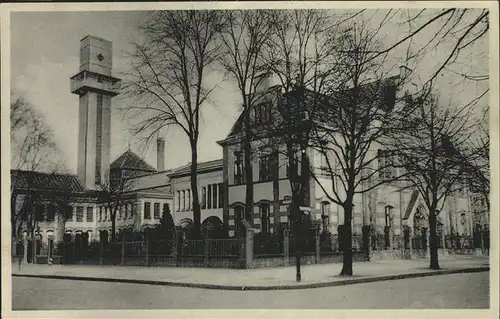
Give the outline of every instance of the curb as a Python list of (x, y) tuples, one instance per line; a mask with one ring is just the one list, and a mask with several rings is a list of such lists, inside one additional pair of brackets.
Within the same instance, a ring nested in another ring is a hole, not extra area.
[(418, 273), (413, 273), (362, 278), (325, 282), (306, 284), (286, 285), (264, 286), (238, 286), (192, 283), (187, 283), (151, 280), (126, 279), (110, 278), (88, 277), (69, 276), (57, 275), (44, 275), (22, 274), (12, 274), (12, 277), (41, 278), (48, 279), (59, 279), (83, 281), (101, 282), (124, 283), (154, 285), (193, 288), (219, 290), (248, 291), (283, 290), (307, 289), (340, 286), (363, 283), (367, 283), (402, 279), (426, 277), (438, 275), (465, 273), (473, 273), (489, 271), (491, 267), (478, 267), (474, 268), (469, 268), (446, 270), (441, 270)]

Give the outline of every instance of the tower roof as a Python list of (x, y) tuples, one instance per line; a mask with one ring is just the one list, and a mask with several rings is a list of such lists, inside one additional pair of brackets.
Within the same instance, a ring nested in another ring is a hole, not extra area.
[(150, 165), (138, 155), (129, 149), (111, 163), (110, 168), (113, 169), (115, 168), (128, 169), (147, 171), (151, 171), (152, 172), (157, 170)]

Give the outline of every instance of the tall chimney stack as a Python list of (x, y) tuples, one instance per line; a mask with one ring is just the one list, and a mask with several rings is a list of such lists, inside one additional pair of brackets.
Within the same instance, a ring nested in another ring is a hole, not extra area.
[(165, 142), (164, 138), (158, 137), (157, 140), (157, 169), (158, 171), (162, 171), (165, 170)]

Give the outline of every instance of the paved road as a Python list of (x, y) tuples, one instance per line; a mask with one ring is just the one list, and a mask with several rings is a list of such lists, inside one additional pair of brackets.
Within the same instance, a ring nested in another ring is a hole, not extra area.
[(13, 310), (66, 310), (115, 309), (227, 309), (244, 308), (291, 309), (407, 309), (430, 308), (436, 309), (449, 308), (489, 308), (489, 276), (488, 272), (471, 274), (458, 274), (360, 284), (336, 287), (301, 290), (277, 291), (227, 291), (117, 283), (93, 282), (13, 277)]

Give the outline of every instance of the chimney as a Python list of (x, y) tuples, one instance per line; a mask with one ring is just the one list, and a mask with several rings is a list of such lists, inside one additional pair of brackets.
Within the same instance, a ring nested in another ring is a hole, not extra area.
[(163, 138), (159, 137), (157, 139), (157, 171), (161, 171), (165, 170), (165, 141)]

